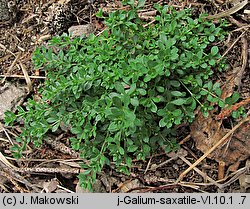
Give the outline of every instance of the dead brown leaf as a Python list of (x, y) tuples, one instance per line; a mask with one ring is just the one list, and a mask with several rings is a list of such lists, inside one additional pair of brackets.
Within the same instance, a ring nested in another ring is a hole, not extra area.
[(44, 182), (43, 185), (43, 189), (47, 192), (45, 193), (50, 193), (55, 191), (58, 187), (57, 187), (59, 184), (58, 180), (56, 179), (57, 178), (53, 179), (48, 182)]
[[(234, 134), (229, 137), (232, 137), (210, 154), (208, 157), (217, 161), (217, 162), (224, 161), (226, 165), (230, 165), (246, 159), (250, 156), (250, 123), (244, 123)], [(200, 112), (190, 127), (191, 129), (191, 136), (194, 140), (198, 149), (205, 153), (217, 143), (217, 142), (229, 131), (222, 126), (222, 122), (214, 119), (211, 114), (207, 117), (204, 117)]]

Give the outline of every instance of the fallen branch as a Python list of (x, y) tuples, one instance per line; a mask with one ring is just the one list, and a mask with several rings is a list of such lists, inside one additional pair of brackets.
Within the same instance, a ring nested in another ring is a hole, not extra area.
[(218, 114), (215, 118), (217, 120), (221, 120), (225, 118), (230, 116), (233, 111), (237, 111), (240, 107), (244, 106), (250, 103), (250, 98), (248, 98), (246, 99), (241, 101), (233, 105), (229, 108), (226, 108), (221, 111), (222, 112)]
[(25, 167), (27, 168), (20, 168), (14, 169), (18, 172), (23, 173), (62, 173), (60, 174), (65, 173), (78, 174), (80, 173), (80, 169), (78, 168), (55, 168), (41, 167), (29, 168)]

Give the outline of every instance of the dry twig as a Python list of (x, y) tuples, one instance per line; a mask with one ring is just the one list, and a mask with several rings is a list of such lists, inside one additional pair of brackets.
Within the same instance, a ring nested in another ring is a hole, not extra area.
[[(199, 169), (195, 167), (194, 166), (194, 170), (205, 179), (206, 179), (212, 183), (219, 188), (221, 188), (221, 185), (214, 180), (206, 174)], [(180, 159), (184, 161), (184, 162), (190, 166), (192, 166), (192, 164), (184, 157), (180, 156)]]
[(216, 19), (228, 16), (230, 16), (230, 15), (235, 13), (241, 9), (248, 4), (248, 0), (245, 0), (241, 2), (242, 1), (238, 0), (237, 4), (231, 8), (227, 10), (214, 15), (210, 15), (204, 18), (209, 19)]
[(17, 55), (12, 63), (8, 69), (7, 72), (4, 77), (2, 81), (1, 80), (2, 85), (5, 81), (7, 77), (10, 73), (15, 65), (19, 59), (21, 55), (21, 53), (17, 53), (19, 54)]
[(226, 50), (223, 54), (218, 60), (217, 62), (220, 62), (221, 61), (224, 56), (225, 58), (226, 53), (227, 55), (228, 53), (240, 39), (244, 34), (245, 36), (246, 31), (242, 32), (242, 34), (238, 37), (237, 37), (233, 43), (232, 43), (228, 49), (226, 49)]
[(246, 37), (247, 36), (244, 36), (241, 38), (242, 42), (242, 50), (241, 54), (242, 58), (242, 65), (240, 70), (237, 76), (238, 78), (238, 92), (240, 89), (242, 84), (241, 82), (243, 74), (247, 66), (248, 60), (248, 41)]
[(19, 62), (23, 73), (27, 84), (27, 87), (30, 93), (31, 89), (32, 91), (32, 83), (30, 78), (28, 74), (26, 66), (21, 62)]
[[(0, 77), (12, 78), (16, 78), (25, 79), (25, 76), (23, 75), (0, 75)], [(46, 79), (46, 77), (42, 76), (28, 76), (32, 79)]]

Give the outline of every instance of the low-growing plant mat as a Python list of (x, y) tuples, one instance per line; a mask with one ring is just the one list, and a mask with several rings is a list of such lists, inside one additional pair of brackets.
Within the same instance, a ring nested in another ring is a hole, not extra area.
[[(227, 33), (224, 40), (217, 40), (216, 45), (211, 45), (215, 37), (210, 36), (208, 41), (211, 41), (210, 52), (216, 54), (218, 49), (222, 56), (220, 60), (225, 59), (229, 69), (221, 72), (218, 68), (213, 69), (214, 74), (210, 79), (212, 84), (211, 89), (223, 100), (227, 99), (224, 105), (218, 105), (218, 100), (207, 99), (207, 107), (213, 107), (213, 110), (207, 109), (207, 116), (201, 113), (201, 107), (194, 110), (194, 122), (182, 121), (174, 124), (176, 132), (174, 136), (175, 146), (180, 148), (168, 153), (161, 147), (154, 153), (149, 155), (142, 159), (131, 158), (131, 166), (127, 175), (117, 170), (117, 164), (111, 160), (110, 164), (104, 166), (101, 172), (97, 172), (97, 179), (93, 186), (94, 192), (230, 192), (246, 192), (249, 186), (247, 183), (249, 167), (249, 130), (248, 112), (249, 106), (249, 69), (248, 52), (249, 22), (248, 6), (245, 1), (233, 3), (217, 1), (213, 3), (204, 1), (197, 2), (161, 1), (146, 1), (145, 6), (138, 11), (140, 19), (146, 22), (145, 27), (153, 26), (157, 13), (153, 3), (170, 5), (178, 11), (192, 7), (192, 16), (197, 18), (201, 13), (209, 13), (208, 19), (216, 25), (220, 24), (218, 17), (227, 20), (228, 24), (224, 29)], [(104, 32), (105, 26), (102, 18), (95, 17), (101, 7), (105, 15), (120, 10), (128, 10), (128, 6), (123, 6), (120, 1), (110, 2), (99, 1), (91, 5), (76, 0), (72, 1), (43, 1), (34, 3), (27, 1), (18, 1), (17, 8), (17, 18), (7, 23), (0, 23), (1, 43), (0, 55), (2, 84), (10, 82), (18, 86), (26, 84), (28, 93), (22, 105), (25, 109), (29, 98), (35, 98), (37, 102), (41, 99), (39, 88), (43, 88), (44, 80), (47, 76), (42, 69), (35, 69), (31, 59), (36, 46), (47, 45), (47, 41), (53, 36), (66, 32), (71, 25), (85, 24), (87, 22), (95, 25), (95, 35), (98, 36)], [(74, 137), (67, 124), (60, 123), (57, 131), (47, 133), (47, 140), (40, 141), (42, 146), (36, 147), (33, 142), (28, 144), (20, 159), (13, 158), (10, 148), (21, 143), (14, 140), (21, 134), (24, 120), (9, 126), (5, 125), (1, 120), (0, 163), (0, 180), (1, 192), (89, 192), (81, 188), (77, 176), (85, 170), (79, 165), (83, 163), (88, 164), (89, 160), (83, 158), (77, 150), (72, 149), (70, 138)], [(74, 14), (65, 12), (70, 5), (75, 8)], [(55, 18), (55, 13), (63, 19), (65, 24)], [(161, 126), (167, 126), (166, 121), (162, 121)], [(175, 105), (180, 104), (181, 100), (176, 100)], [(132, 86), (125, 86), (126, 91)], [(175, 97), (180, 93), (174, 91)], [(61, 13), (68, 14), (61, 17)], [(214, 61), (209, 61), (212, 66)], [(137, 104), (135, 99), (132, 104)], [(56, 48), (53, 53), (57, 53)]]

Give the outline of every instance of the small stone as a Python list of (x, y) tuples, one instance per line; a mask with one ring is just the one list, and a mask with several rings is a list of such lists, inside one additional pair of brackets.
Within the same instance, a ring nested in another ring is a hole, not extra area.
[(179, 159), (175, 162), (179, 165), (183, 165), (183, 161), (180, 159)]
[(151, 164), (151, 165), (150, 169), (153, 170), (155, 170), (157, 168), (157, 164)]
[(36, 43), (37, 39), (37, 37), (36, 36), (32, 36), (31, 39), (32, 42)]
[(24, 87), (16, 87), (16, 86), (9, 83), (7, 83), (2, 87), (0, 87), (0, 120), (3, 120), (4, 118), (4, 113), (9, 110), (14, 112), (16, 110), (16, 106), (20, 105), (23, 101), (25, 97), (27, 94)]
[(155, 174), (155, 176), (160, 177), (162, 176), (162, 172), (160, 171), (156, 171)]
[(85, 24), (87, 25), (83, 25), (71, 26), (68, 30), (69, 35), (73, 38), (76, 37), (84, 36), (82, 35), (89, 36), (92, 32), (93, 34), (95, 30), (95, 26), (92, 24)]
[(59, 184), (58, 180), (56, 179), (57, 178), (53, 179), (48, 182), (44, 182), (43, 185), (43, 189), (47, 192), (45, 193), (50, 193), (55, 191), (58, 187), (57, 187)]
[[(93, 186), (93, 193), (106, 193), (106, 191), (100, 180), (96, 179), (96, 181)], [(91, 192), (87, 189), (83, 189), (80, 185), (80, 182), (78, 182), (76, 186), (76, 193), (89, 193)]]
[(179, 170), (179, 166), (177, 164), (173, 164), (172, 166), (175, 170)]
[[(142, 187), (142, 185), (138, 179), (134, 179), (134, 180), (127, 182), (122, 183), (120, 184), (121, 188), (120, 186), (120, 191), (123, 193), (125, 193), (130, 190), (135, 188)], [(135, 191), (131, 191), (131, 193), (136, 193), (136, 189)]]
[(8, 6), (8, 1), (6, 0), (0, 0), (0, 21), (5, 21), (10, 19), (10, 14)]

